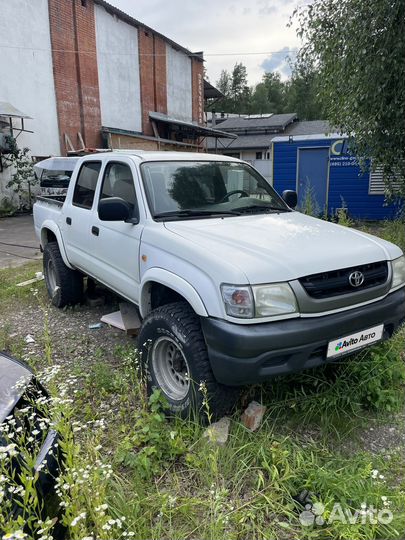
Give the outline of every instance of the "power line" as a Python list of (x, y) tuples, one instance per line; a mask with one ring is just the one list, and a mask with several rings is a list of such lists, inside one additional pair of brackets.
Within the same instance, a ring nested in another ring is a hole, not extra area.
[(0, 241), (0, 244), (3, 245), (14, 247), (25, 248), (37, 250), (40, 248), (38, 247), (25, 245), (10, 243), (2, 241)]
[(0, 254), (1, 253), (5, 254), (9, 256), (16, 257), (29, 260), (37, 260), (37, 259), (30, 257), (29, 257), (14, 253), (11, 253), (7, 251), (0, 250)]
[[(123, 52), (112, 52), (108, 51), (86, 50), (65, 49), (43, 48), (38, 48), (22, 46), (17, 46), (2, 44), (0, 44), (0, 48), (5, 49), (15, 49), (32, 51), (43, 52), (82, 54), (96, 55), (97, 54), (117, 56), (131, 56), (136, 54), (140, 56), (155, 57), (162, 56), (166, 56), (166, 53), (142, 53), (133, 51)], [(297, 53), (297, 49), (284, 49), (280, 51), (258, 51), (236, 52), (232, 52), (204, 53), (204, 57), (233, 56), (271, 55), (280, 54)], [(191, 57), (196, 55), (190, 51)]]

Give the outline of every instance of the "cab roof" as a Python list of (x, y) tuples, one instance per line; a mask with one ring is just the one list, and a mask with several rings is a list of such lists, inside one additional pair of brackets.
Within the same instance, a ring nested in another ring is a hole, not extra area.
[(100, 157), (112, 159), (118, 159), (123, 156), (131, 157), (135, 162), (164, 161), (198, 161), (239, 162), (241, 161), (236, 158), (222, 155), (205, 153), (191, 152), (159, 151), (147, 151), (134, 149), (132, 150), (122, 150), (98, 153), (90, 156), (85, 156), (81, 159), (100, 159)]

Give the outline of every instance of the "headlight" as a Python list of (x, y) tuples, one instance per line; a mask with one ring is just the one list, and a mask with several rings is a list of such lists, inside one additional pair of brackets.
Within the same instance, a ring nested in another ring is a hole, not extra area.
[(293, 292), (288, 283), (275, 283), (277, 284), (260, 285), (251, 287), (247, 286), (227, 285), (222, 285), (221, 289), (227, 315), (239, 318), (269, 317), (277, 315), (293, 313), (297, 311), (297, 303)]
[(255, 301), (255, 313), (256, 317), (267, 317), (276, 315), (293, 313), (297, 311), (296, 299), (292, 290), (288, 283), (275, 283), (277, 284), (264, 285), (252, 287)]
[(392, 261), (393, 278), (392, 279), (392, 288), (395, 288), (405, 284), (405, 257), (404, 255)]

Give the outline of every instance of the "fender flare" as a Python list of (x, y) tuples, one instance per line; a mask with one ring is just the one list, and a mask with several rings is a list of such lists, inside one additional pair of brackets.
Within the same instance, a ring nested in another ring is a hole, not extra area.
[(208, 315), (206, 308), (200, 296), (193, 286), (182, 278), (171, 272), (158, 267), (154, 267), (147, 270), (143, 276), (141, 282), (139, 307), (142, 318), (144, 318), (150, 311), (149, 283), (155, 282), (165, 286), (175, 291), (183, 297), (191, 306), (197, 315), (207, 317)]
[(57, 224), (50, 220), (45, 220), (41, 227), (41, 245), (43, 249), (48, 242), (46, 238), (46, 230), (51, 231), (56, 237), (58, 245), (63, 261), (70, 269), (74, 270), (74, 267), (69, 263), (63, 241), (61, 233), (59, 228)]

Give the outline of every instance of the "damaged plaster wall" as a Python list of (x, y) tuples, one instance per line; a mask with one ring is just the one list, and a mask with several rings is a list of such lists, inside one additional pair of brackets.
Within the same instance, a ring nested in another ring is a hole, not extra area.
[(105, 10), (102, 6), (95, 4), (97, 56), (101, 113), (102, 119), (102, 125), (117, 128), (142, 132), (142, 115), (141, 104), (138, 41), (138, 30)]
[[(25, 121), (25, 127), (35, 133), (22, 133), (17, 140), (19, 147), (28, 147), (32, 156), (39, 156), (60, 155), (60, 150), (52, 62), (48, 8), (48, 0), (13, 0), (13, 2), (1, 2), (0, 31), (1, 41), (3, 46), (0, 55), (0, 101), (9, 102), (15, 107), (34, 119)], [(9, 180), (12, 173), (11, 168), (6, 168), (0, 175), (0, 205), (5, 196), (13, 199), (13, 193), (5, 187)], [(15, 126), (20, 125), (20, 120), (15, 120)]]
[(182, 52), (176, 50), (167, 43), (166, 49), (167, 55), (167, 103), (168, 115), (184, 121), (192, 122), (192, 82), (191, 59)]

